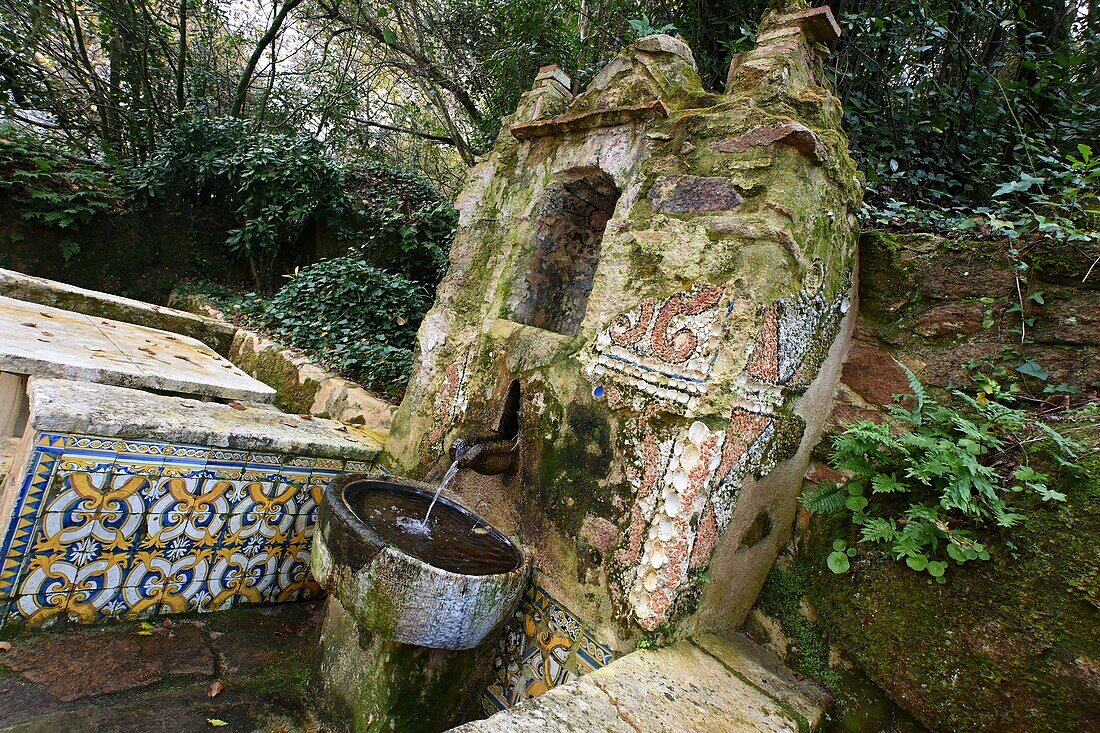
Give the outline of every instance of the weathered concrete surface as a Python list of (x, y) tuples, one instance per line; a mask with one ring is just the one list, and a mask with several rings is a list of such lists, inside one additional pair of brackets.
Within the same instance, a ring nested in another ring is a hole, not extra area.
[(27, 634), (12, 638), (10, 651), (0, 651), (0, 732), (41, 733), (58, 730), (67, 733), (188, 733), (219, 729), (207, 721), (226, 721), (224, 730), (297, 733), (318, 729), (306, 702), (310, 669), (314, 655), (321, 602), (306, 602), (174, 618), (164, 623), (160, 617), (146, 624), (126, 623), (94, 630), (84, 628)]
[(112, 437), (150, 439), (228, 448), (372, 461), (381, 449), (377, 433), (319, 418), (306, 419), (269, 410), (157, 395), (144, 391), (87, 382), (32, 377), (29, 389), (31, 409), (29, 426), (33, 430)]
[[(315, 363), (302, 353), (246, 328), (237, 327), (227, 355), (232, 362), (252, 376), (276, 389), (275, 404), (288, 412), (303, 413), (383, 430), (390, 428), (396, 407), (356, 383), (341, 377)], [(170, 301), (180, 307), (211, 319), (228, 322), (225, 315), (201, 295), (174, 293)]]
[(21, 440), (15, 437), (6, 437), (0, 436), (0, 486), (2, 486), (4, 479), (12, 467), (17, 455)]
[(474, 717), (492, 672), (492, 646), (459, 651), (426, 648), (395, 643), (360, 626), (334, 596), (327, 601), (320, 639), (320, 708), (327, 724), (338, 733), (436, 733)]
[(0, 296), (36, 303), (85, 314), (96, 318), (116, 320), (189, 336), (203, 342), (222, 355), (227, 355), (235, 329), (231, 324), (199, 315), (98, 291), (87, 289), (10, 270), (0, 269)]
[(796, 679), (766, 658), (762, 651), (740, 637), (705, 636), (697, 640), (685, 640), (661, 649), (637, 651), (587, 675), (492, 717), (455, 728), (453, 733), (571, 733), (581, 731), (604, 731), (611, 733), (800, 733), (818, 728), (828, 703), (822, 691)]
[(114, 320), (100, 318), (0, 296), (0, 372), (83, 380), (119, 386), (225, 399), (271, 401), (276, 391), (247, 375), (201, 342), (189, 337)]

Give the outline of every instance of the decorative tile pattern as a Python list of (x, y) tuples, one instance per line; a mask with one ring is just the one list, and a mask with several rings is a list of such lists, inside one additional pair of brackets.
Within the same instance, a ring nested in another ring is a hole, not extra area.
[(111, 618), (138, 618), (159, 613), (218, 610), (240, 605), (312, 598), (323, 592), (309, 574), (309, 546), (316, 523), (317, 507), (326, 484), (346, 469), (369, 470), (370, 463), (230, 450), (205, 446), (39, 433), (9, 526), (0, 549), (0, 622), (37, 625), (60, 613), (83, 624)]
[(609, 663), (616, 657), (612, 650), (592, 637), (584, 628), (580, 620), (552, 598), (544, 589), (532, 584), (527, 590), (514, 620), (501, 640), (494, 663), (494, 679), (484, 695), (483, 706), (487, 714), (505, 709)]

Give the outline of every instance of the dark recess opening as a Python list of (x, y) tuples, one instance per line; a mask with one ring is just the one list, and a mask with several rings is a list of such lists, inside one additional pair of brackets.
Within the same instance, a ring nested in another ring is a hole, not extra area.
[(585, 312), (599, 258), (605, 228), (614, 211), (620, 193), (609, 175), (597, 168), (586, 167), (569, 170), (546, 188), (535, 226), (535, 250), (526, 279), (526, 296), (517, 307), (513, 317), (517, 322), (572, 336), (578, 334)]
[(519, 434), (519, 413), (521, 397), (521, 389), (519, 380), (513, 380), (510, 385), (502, 407), (502, 411), (497, 431), (501, 440), (512, 440)]

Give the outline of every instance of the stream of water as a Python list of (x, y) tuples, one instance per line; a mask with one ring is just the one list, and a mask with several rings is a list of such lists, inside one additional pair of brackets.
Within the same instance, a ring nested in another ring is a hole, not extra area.
[(459, 470), (459, 460), (462, 456), (457, 456), (442, 478), (434, 493), (431, 501), (422, 519), (406, 516), (397, 517), (395, 521), (402, 529), (413, 534), (431, 537), (431, 529), (429, 521), (432, 512), (441, 494), (450, 484), (454, 479)]

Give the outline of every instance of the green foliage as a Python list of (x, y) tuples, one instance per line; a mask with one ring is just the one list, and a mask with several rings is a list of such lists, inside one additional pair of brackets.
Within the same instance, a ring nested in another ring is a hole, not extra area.
[(217, 200), (235, 212), (238, 227), (229, 231), (226, 245), (230, 252), (245, 254), (251, 264), (256, 287), (266, 289), (271, 285), (274, 263), (282, 247), (297, 240), (309, 222), (317, 218), (334, 219), (348, 207), (342, 168), (327, 154), (322, 143), (313, 137), (265, 133), (254, 129), (247, 121), (229, 117), (217, 118), (179, 116), (152, 161), (136, 169), (133, 184), (137, 194), (149, 203), (179, 197), (196, 201)]
[[(8, 125), (0, 125), (0, 191), (19, 209), (19, 216), (23, 221), (65, 230), (86, 223), (97, 213), (108, 211), (118, 205), (123, 197), (115, 179), (115, 169), (93, 161), (81, 159), (64, 153), (48, 141), (37, 139)], [(80, 249), (75, 242), (67, 242), (62, 256), (67, 260)]]
[(400, 395), (411, 372), (415, 332), (430, 303), (429, 297), (423, 286), (403, 276), (369, 265), (356, 256), (345, 256), (321, 261), (296, 273), (269, 299), (250, 294), (234, 303), (235, 309), (249, 321), (287, 344), (304, 350), (349, 377), (371, 388), (393, 395)]
[[(1024, 517), (1006, 501), (1011, 494), (1032, 494), (1043, 502), (1063, 502), (1066, 496), (1050, 487), (1048, 475), (1029, 466), (1026, 446), (1042, 443), (1062, 466), (1074, 471), (1077, 445), (1023, 411), (990, 399), (983, 391), (977, 400), (954, 390), (961, 408), (942, 405), (930, 396), (910, 371), (911, 407), (898, 404), (889, 407), (891, 421), (879, 424), (865, 419), (851, 424), (834, 440), (831, 463), (851, 477), (842, 485), (820, 488), (802, 497), (802, 504), (815, 513), (848, 512), (860, 531), (859, 543), (886, 545), (896, 559), (942, 583), (950, 561), (959, 564), (978, 559), (987, 560), (990, 553), (974, 533), (979, 528), (1014, 528)], [(834, 574), (847, 572), (857, 551), (838, 538), (826, 562)]]
[(368, 262), (403, 274), (426, 285), (434, 286), (445, 271), (450, 244), (454, 234), (457, 216), (453, 207), (431, 183), (413, 169), (379, 160), (370, 160), (348, 167), (346, 179), (352, 191), (350, 213), (344, 217), (341, 233)]

